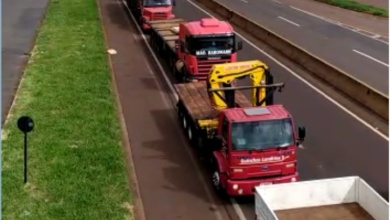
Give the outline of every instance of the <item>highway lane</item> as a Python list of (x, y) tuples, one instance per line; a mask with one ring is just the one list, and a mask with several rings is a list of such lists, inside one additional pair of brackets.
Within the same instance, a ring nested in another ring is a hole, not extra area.
[(48, 0), (36, 0), (32, 1), (24, 0), (3, 0), (2, 3), (2, 117), (2, 123), (5, 119), (5, 115), (7, 114), (13, 100), (14, 95), (23, 71), (24, 65), (29, 57), (24, 55), (30, 52), (31, 47), (36, 34), (36, 29), (38, 28), (39, 24), (43, 17)]
[[(380, 193), (387, 198), (388, 190), (388, 179), (389, 175), (388, 164), (388, 141), (384, 139), (331, 102), (299, 80), (280, 65), (269, 58), (248, 43), (244, 43), (244, 50), (239, 53), (239, 60), (260, 59), (267, 63), (270, 67), (277, 80), (287, 83), (284, 93), (276, 94), (276, 101), (285, 105), (292, 114), (297, 124), (306, 126), (308, 137), (304, 144), (305, 149), (299, 149), (299, 172), (303, 180), (351, 175), (357, 175), (362, 177)], [(179, 17), (189, 20), (195, 20), (208, 16), (193, 5), (190, 1), (183, 0), (178, 2), (174, 12)], [(254, 211), (253, 203), (249, 203), (243, 202), (240, 207), (243, 209), (247, 219), (253, 219)]]
[(384, 93), (388, 94), (388, 44), (352, 31), (335, 24), (322, 20), (295, 9), (286, 4), (281, 1), (266, 0), (262, 1), (248, 0), (216, 0), (237, 12), (243, 14), (247, 17), (271, 30), (310, 52), (352, 75)]

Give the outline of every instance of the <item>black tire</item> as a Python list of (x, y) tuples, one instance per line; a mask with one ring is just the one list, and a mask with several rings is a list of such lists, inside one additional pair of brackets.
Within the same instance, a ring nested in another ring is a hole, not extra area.
[[(196, 134), (196, 130), (195, 130), (193, 125), (191, 124), (193, 123), (189, 123), (186, 130), (189, 143), (191, 147), (196, 147), (195, 144), (196, 146), (196, 141), (197, 137)], [(188, 119), (187, 117), (187, 121), (188, 123)]]
[(180, 124), (181, 122), (182, 116), (183, 114), (181, 104), (179, 101), (176, 106), (177, 108), (177, 114)]
[(218, 168), (215, 168), (212, 173), (211, 176), (211, 183), (215, 192), (216, 193), (218, 197), (222, 198), (226, 198), (227, 196), (225, 189), (222, 187), (220, 179), (220, 173)]
[(213, 167), (210, 179), (213, 189), (218, 197), (222, 198), (226, 198), (227, 196), (226, 192), (221, 183), (221, 177), (220, 179), (221, 174), (215, 157), (211, 158), (210, 167)]
[(178, 71), (178, 76), (177, 78), (179, 82), (180, 83), (184, 83), (188, 82), (188, 72), (185, 66), (183, 66), (181, 71), (179, 73)]

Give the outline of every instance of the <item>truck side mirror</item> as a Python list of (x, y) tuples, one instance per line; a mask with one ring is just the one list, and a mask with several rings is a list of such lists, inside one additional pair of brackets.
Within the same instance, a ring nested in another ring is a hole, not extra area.
[(239, 41), (237, 44), (237, 51), (239, 51), (243, 49), (243, 45), (242, 41)]
[(306, 132), (305, 127), (298, 127), (298, 134), (299, 142), (303, 142), (305, 138), (306, 134)]

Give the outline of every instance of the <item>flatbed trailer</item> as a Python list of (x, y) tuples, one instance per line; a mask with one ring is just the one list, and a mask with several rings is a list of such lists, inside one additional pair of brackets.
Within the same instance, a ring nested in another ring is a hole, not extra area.
[(151, 28), (149, 33), (150, 35), (150, 41), (151, 45), (157, 52), (162, 54), (166, 58), (168, 59), (168, 63), (172, 69), (176, 69), (175, 67), (178, 55), (177, 52), (177, 42), (179, 39), (179, 27), (180, 23), (186, 22), (184, 19), (177, 18), (173, 19), (161, 20), (154, 21), (150, 21), (149, 24)]
[(186, 81), (184, 74), (179, 71), (183, 67), (183, 63), (178, 63), (179, 57), (178, 53), (177, 53), (179, 45), (178, 43), (179, 39), (179, 31), (180, 23), (185, 23), (186, 21), (180, 18), (176, 18), (174, 19), (163, 20), (157, 21), (153, 21), (149, 22), (150, 28), (149, 32), (150, 36), (150, 43), (152, 47), (158, 53), (165, 59), (166, 59), (169, 67), (172, 72), (177, 79), (181, 79), (182, 81)]
[[(193, 125), (201, 129), (204, 128), (216, 128), (217, 118), (219, 111), (215, 109), (212, 105), (209, 97), (207, 93), (206, 82), (201, 81), (185, 84), (176, 84), (175, 87), (177, 91), (179, 98), (179, 107), (184, 109), (190, 118)], [(236, 98), (236, 103), (243, 107), (250, 107), (252, 106), (250, 102), (241, 91), (236, 91), (235, 100)]]
[(330, 220), (388, 220), (389, 216), (388, 203), (371, 187), (361, 178), (353, 176), (354, 177), (347, 177), (288, 183), (256, 187), (255, 192), (256, 220), (288, 220), (307, 219)]
[[(190, 139), (191, 144), (195, 145), (201, 152), (203, 154), (210, 156), (214, 148), (205, 148), (206, 145), (214, 145), (213, 137), (218, 127), (218, 117), (219, 111), (212, 106), (210, 99), (207, 93), (206, 82), (203, 81), (189, 83), (175, 84), (175, 86), (179, 99), (177, 106), (180, 119)], [(250, 107), (252, 106), (250, 102), (241, 91), (236, 91), (235, 99), (236, 103), (242, 107)]]

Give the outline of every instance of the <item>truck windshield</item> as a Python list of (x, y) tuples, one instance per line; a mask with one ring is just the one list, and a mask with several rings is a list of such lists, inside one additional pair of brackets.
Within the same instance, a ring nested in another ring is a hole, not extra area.
[(190, 45), (191, 45), (191, 53), (200, 56), (227, 55), (231, 54), (233, 52), (235, 43), (234, 38), (234, 36), (220, 36), (222, 37), (218, 37), (196, 38), (192, 38)]
[(294, 144), (294, 139), (293, 132), (292, 123), (290, 119), (279, 119), (277, 120), (259, 121), (253, 122), (249, 122), (233, 123), (231, 128), (232, 132), (232, 146), (233, 150), (258, 150), (276, 147), (285, 147)]
[(147, 7), (156, 7), (160, 6), (162, 7), (167, 6), (171, 6), (171, 0), (144, 0), (144, 6)]

